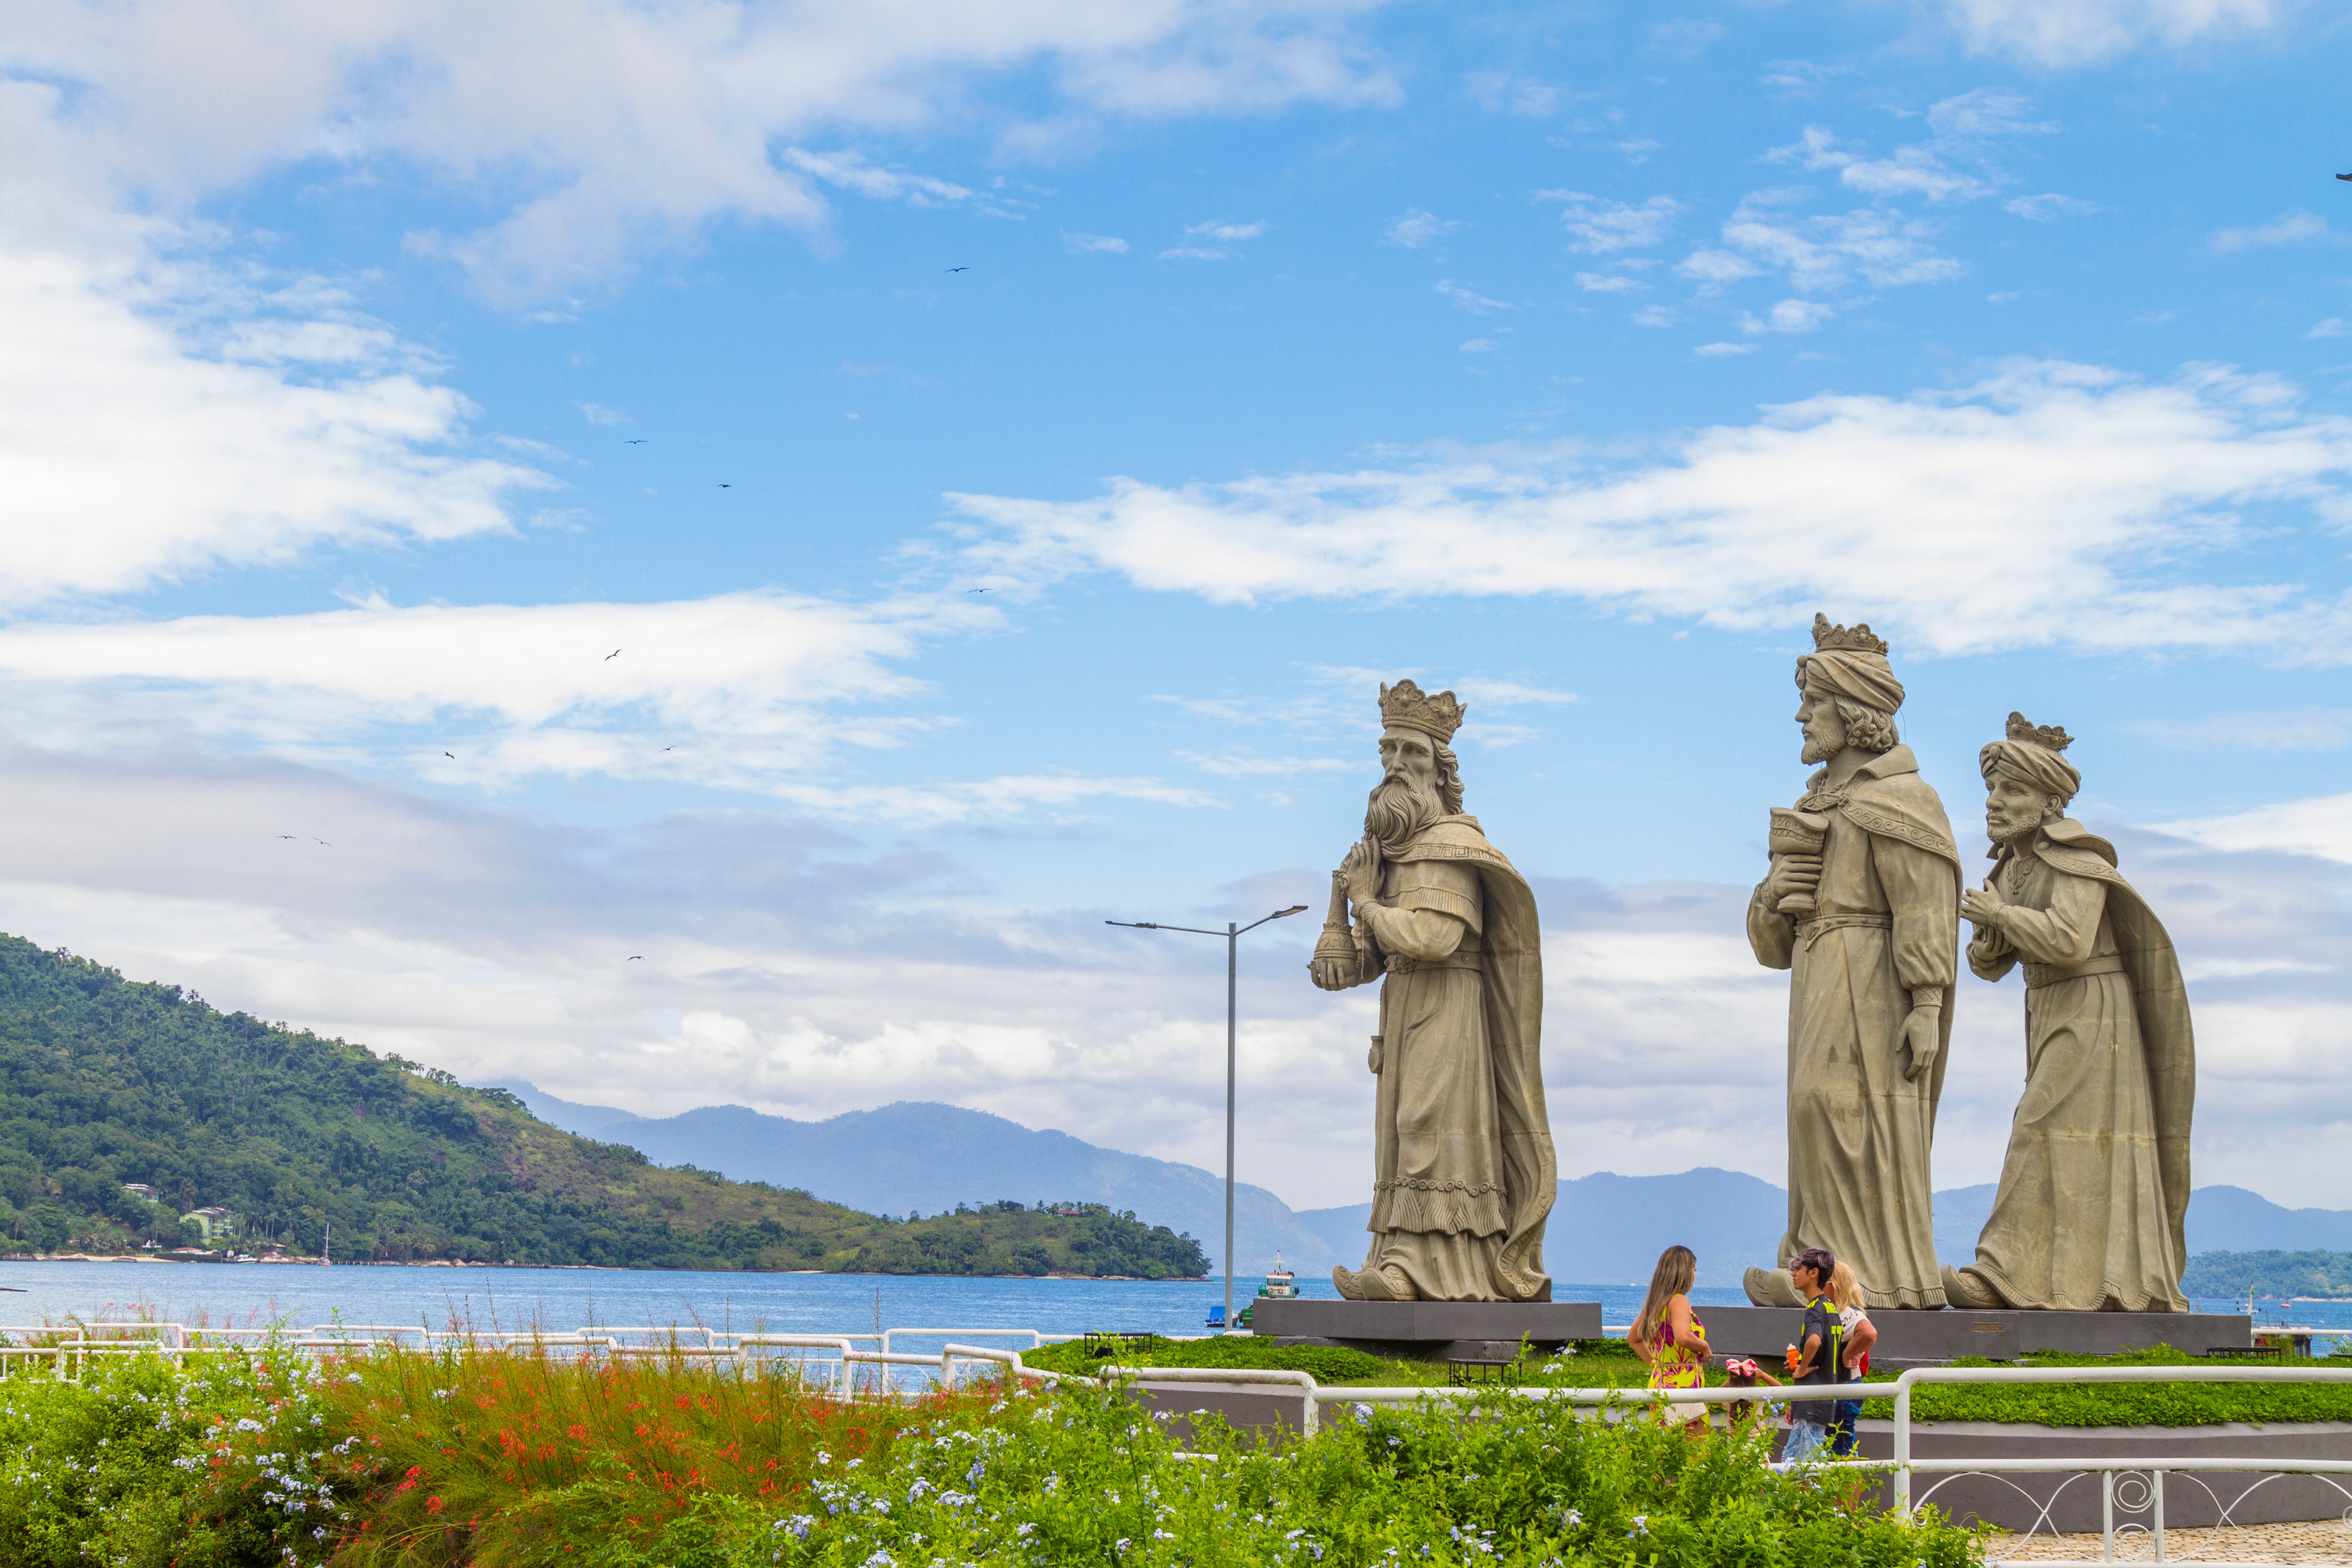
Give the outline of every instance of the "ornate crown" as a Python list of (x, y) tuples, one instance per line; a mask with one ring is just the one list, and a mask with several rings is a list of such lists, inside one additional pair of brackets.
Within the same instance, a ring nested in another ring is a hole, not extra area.
[(1850, 629), (1831, 623), (1825, 615), (1817, 612), (1812, 632), (1816, 652), (1854, 652), (1883, 655), (1887, 653), (1889, 644), (1874, 636), (1867, 624), (1859, 622)]
[(2006, 727), (2006, 739), (2031, 743), (2062, 754), (2074, 738), (2058, 726), (2039, 727), (2030, 724), (2021, 713), (2013, 711), (2009, 716)]
[(1448, 744), (1466, 716), (1466, 707), (1458, 703), (1451, 691), (1432, 695), (1423, 694), (1411, 679), (1401, 680), (1392, 686), (1383, 684), (1380, 687), (1380, 706), (1384, 725), (1408, 727), (1433, 736), (1441, 744)]

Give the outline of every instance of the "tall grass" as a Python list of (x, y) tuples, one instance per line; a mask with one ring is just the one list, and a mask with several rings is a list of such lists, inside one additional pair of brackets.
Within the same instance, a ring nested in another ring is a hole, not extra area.
[(337, 1364), (331, 1386), (339, 1427), (359, 1439), (351, 1455), (354, 1479), (365, 1489), (364, 1516), (345, 1536), (340, 1561), (357, 1565), (509, 1565), (620, 1559), (673, 1539), (742, 1512), (781, 1510), (826, 1462), (880, 1461), (906, 1429), (947, 1416), (971, 1416), (991, 1401), (972, 1395), (939, 1395), (912, 1403), (835, 1402), (808, 1385), (792, 1364), (734, 1367), (670, 1353), (599, 1362), (556, 1353), (457, 1348), (436, 1353), (378, 1353)]

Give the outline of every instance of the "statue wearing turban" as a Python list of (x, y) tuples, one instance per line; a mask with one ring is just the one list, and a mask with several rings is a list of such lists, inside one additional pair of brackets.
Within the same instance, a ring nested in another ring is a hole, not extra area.
[(1967, 894), (1960, 912), (1977, 927), (1967, 952), (1974, 974), (1995, 982), (2021, 963), (2026, 979), (2026, 1088), (2016, 1111), (1996, 1200), (1970, 1267), (1942, 1271), (1954, 1306), (2156, 1312), (2189, 1310), (2179, 1283), (2186, 1259), (2183, 1227), (2189, 1193), (2189, 1135), (2195, 1077), (2192, 1030), (2180, 969), (2166, 930), (2117, 871), (2115, 848), (2063, 813), (2082, 781), (2063, 753), (2073, 737), (2011, 714), (2005, 737), (1980, 752), (1995, 870), (1981, 891)]
[[(1791, 973), (1788, 1080), (1789, 1219), (1779, 1260), (1818, 1247), (1853, 1263), (1869, 1305), (1930, 1309), (1946, 1304), (1933, 1239), (1929, 1155), (1951, 1020), (1946, 997), (1956, 977), (1961, 867), (1943, 807), (1898, 736), (1894, 718), (1906, 695), (1885, 656), (1886, 645), (1862, 624), (1848, 630), (1816, 616), (1813, 653), (1797, 661), (1805, 762), (1822, 764), (1793, 813), (1780, 813), (1820, 825), (1816, 853), (1775, 853), (1772, 870), (1752, 897), (1746, 925), (1758, 961)], [(1748, 1297), (1759, 1305), (1801, 1305), (1784, 1272), (1748, 1270)]]

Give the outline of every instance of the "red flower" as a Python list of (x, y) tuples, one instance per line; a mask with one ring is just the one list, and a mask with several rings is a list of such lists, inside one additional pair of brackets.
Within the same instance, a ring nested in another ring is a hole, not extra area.
[(444, 1506), (443, 1499), (437, 1497), (432, 1497), (427, 1500), (427, 1511), (429, 1514), (436, 1514), (440, 1513)]

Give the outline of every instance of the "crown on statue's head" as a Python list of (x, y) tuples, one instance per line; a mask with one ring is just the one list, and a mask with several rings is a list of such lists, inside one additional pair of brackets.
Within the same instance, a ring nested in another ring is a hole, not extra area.
[(1448, 744), (1466, 716), (1466, 707), (1458, 703), (1451, 691), (1430, 695), (1423, 693), (1412, 680), (1403, 679), (1391, 686), (1382, 683), (1380, 688), (1380, 706), (1384, 726), (1398, 726), (1418, 729), (1433, 737), (1442, 744)]
[(1889, 644), (1875, 636), (1866, 623), (1858, 622), (1851, 629), (1830, 622), (1825, 614), (1817, 612), (1812, 632), (1816, 653), (1852, 652), (1885, 655)]
[(2009, 716), (2006, 727), (2006, 739), (2037, 745), (2053, 752), (2063, 752), (2074, 738), (2059, 726), (2037, 727), (2028, 722), (2021, 713), (2013, 711)]

